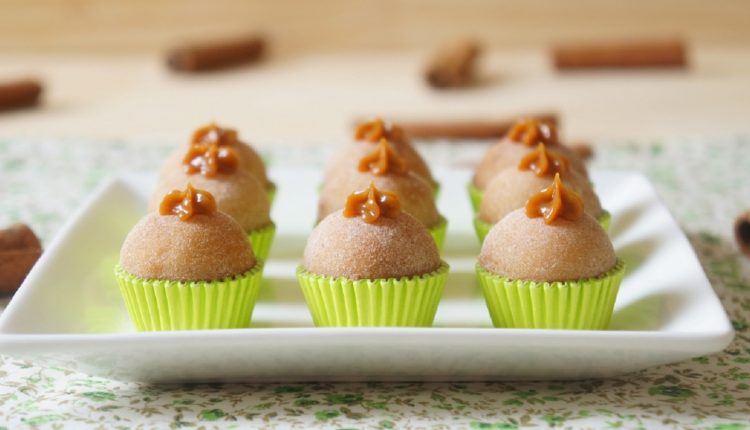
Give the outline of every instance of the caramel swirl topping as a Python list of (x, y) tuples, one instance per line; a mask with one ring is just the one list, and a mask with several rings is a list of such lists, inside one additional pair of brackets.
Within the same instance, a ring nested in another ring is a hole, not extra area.
[(364, 140), (371, 143), (375, 143), (384, 138), (393, 141), (401, 142), (405, 141), (405, 136), (402, 128), (393, 124), (388, 125), (380, 118), (374, 118), (376, 119), (366, 122), (360, 123), (356, 128), (354, 136), (355, 140)]
[(539, 143), (536, 149), (523, 157), (518, 164), (518, 169), (523, 171), (528, 170), (532, 171), (539, 177), (554, 173), (566, 173), (569, 161), (565, 157), (549, 152), (543, 143)]
[(183, 159), (183, 167), (186, 173), (191, 174), (199, 173), (206, 177), (213, 177), (220, 173), (233, 173), (238, 167), (238, 157), (232, 146), (238, 144), (237, 130), (220, 127), (213, 122), (196, 130), (193, 134), (189, 148)]
[(192, 144), (183, 158), (183, 167), (186, 173), (190, 174), (199, 173), (208, 178), (214, 177), (219, 173), (232, 173), (237, 169), (238, 163), (238, 158), (234, 148), (227, 146), (222, 146), (216, 141), (208, 143), (202, 143)]
[(379, 176), (391, 173), (398, 174), (406, 173), (407, 169), (406, 161), (398, 155), (387, 140), (383, 137), (375, 150), (361, 159), (358, 166), (359, 172), (370, 172)]
[(544, 143), (548, 145), (553, 145), (557, 144), (557, 131), (554, 125), (541, 122), (535, 119), (524, 119), (516, 122), (508, 133), (508, 137), (514, 142), (520, 143), (530, 147), (540, 143)]
[(210, 215), (216, 211), (216, 203), (212, 194), (207, 191), (194, 188), (189, 182), (185, 191), (175, 190), (165, 195), (160, 205), (159, 210), (160, 215), (176, 215), (182, 221), (188, 221), (193, 215), (202, 214)]
[(577, 193), (563, 184), (560, 178), (560, 174), (556, 173), (553, 183), (528, 199), (526, 205), (526, 213), (529, 218), (543, 217), (546, 224), (552, 224), (558, 217), (573, 221), (579, 219), (583, 214), (583, 201)]
[(360, 217), (367, 223), (375, 223), (381, 216), (392, 218), (398, 215), (400, 211), (400, 203), (396, 194), (391, 192), (383, 191), (378, 190), (372, 182), (367, 189), (354, 192), (347, 198), (343, 213), (344, 217), (350, 218), (355, 217)]

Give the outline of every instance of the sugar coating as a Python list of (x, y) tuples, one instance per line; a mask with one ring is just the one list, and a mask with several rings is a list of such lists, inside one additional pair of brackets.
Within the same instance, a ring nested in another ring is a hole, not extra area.
[[(550, 186), (554, 178), (551, 174), (540, 177), (530, 171), (521, 171), (516, 167), (512, 166), (504, 169), (493, 178), (487, 186), (483, 195), (479, 213), (480, 219), (487, 223), (494, 224), (512, 211), (525, 206), (527, 200), (533, 195)], [(600, 201), (588, 179), (571, 170), (561, 175), (565, 185), (569, 186), (581, 196), (584, 204), (584, 211), (595, 218), (601, 216), (602, 210)]]
[(417, 276), (433, 272), (439, 268), (441, 264), (439, 253), (434, 240), (422, 224), (413, 217), (402, 212), (394, 218), (381, 217), (375, 223), (369, 224), (358, 218), (347, 218), (339, 211), (328, 216), (317, 225), (308, 240), (304, 253), (304, 266), (307, 271), (321, 275), (354, 279), (375, 279), (396, 278)]
[[(479, 190), (485, 190), (487, 186), (497, 173), (509, 167), (516, 167), (520, 161), (522, 157), (534, 151), (537, 147), (529, 147), (511, 141), (506, 137), (499, 142), (491, 146), (486, 152), (475, 169), (475, 173), (473, 179), (473, 183)], [(546, 149), (550, 152), (555, 154), (564, 156), (569, 162), (569, 168), (578, 172), (581, 176), (588, 177), (588, 173), (585, 164), (575, 152), (566, 146), (558, 144), (553, 146), (547, 146)]]
[[(265, 166), (262, 159), (256, 151), (250, 146), (239, 141), (238, 144), (232, 146), (237, 155), (239, 169), (255, 176), (266, 188), (269, 184)], [(173, 151), (163, 163), (160, 172), (161, 176), (167, 175), (176, 170), (182, 170), (182, 162), (188, 148), (188, 145), (181, 145)]]
[(355, 191), (366, 189), (373, 182), (377, 189), (383, 191), (389, 191), (397, 194), (401, 206), (401, 210), (413, 216), (428, 228), (436, 226), (441, 220), (435, 204), (432, 186), (426, 181), (412, 172), (403, 175), (391, 174), (380, 176), (375, 175), (369, 172), (357, 172), (356, 165), (344, 167), (334, 180), (325, 183), (320, 194), (318, 220), (323, 218), (334, 211), (338, 211), (344, 207), (347, 197)]
[(176, 189), (184, 190), (189, 182), (195, 188), (208, 191), (214, 196), (218, 209), (235, 219), (241, 226), (247, 232), (268, 226), (270, 222), (270, 204), (265, 189), (255, 177), (246, 172), (237, 171), (231, 174), (218, 174), (212, 178), (207, 178), (199, 174), (188, 175), (180, 169), (163, 172), (156, 186), (149, 203), (149, 211), (157, 211), (164, 195)]
[[(340, 149), (326, 164), (324, 171), (324, 184), (334, 179), (341, 170), (342, 167), (349, 166), (358, 166), (360, 160), (374, 151), (377, 147), (375, 144), (361, 141), (353, 141)], [(406, 162), (408, 169), (423, 178), (431, 184), (435, 182), (427, 164), (412, 145), (407, 142), (388, 140), (389, 144), (393, 147), (398, 155)]]
[(125, 239), (120, 252), (120, 265), (127, 272), (140, 278), (179, 281), (213, 281), (235, 276), (243, 273), (255, 266), (256, 260), (246, 235), (238, 223), (228, 216), (219, 212), (208, 215), (195, 215), (187, 221), (180, 221), (177, 216), (162, 216), (155, 213), (148, 214), (136, 224)]
[(515, 280), (527, 280), (540, 282), (569, 281), (599, 277), (614, 268), (617, 260), (614, 249), (606, 233), (595, 219), (586, 214), (574, 222), (559, 218), (553, 224), (547, 225), (542, 218), (527, 218), (524, 209), (517, 209), (506, 216), (491, 229), (484, 241), (479, 258), (480, 266), (495, 274)]

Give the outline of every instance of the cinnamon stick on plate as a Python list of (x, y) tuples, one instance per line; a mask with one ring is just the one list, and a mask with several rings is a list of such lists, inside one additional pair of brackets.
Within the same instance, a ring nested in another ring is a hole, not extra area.
[(476, 61), (480, 53), (480, 47), (477, 42), (469, 40), (462, 40), (445, 46), (440, 49), (430, 61), (425, 73), (425, 78), (429, 85), (435, 88), (452, 88), (469, 86), (475, 81)]
[(251, 36), (201, 44), (189, 45), (173, 49), (167, 55), (167, 66), (176, 71), (189, 72), (197, 72), (217, 70), (241, 65), (258, 61), (264, 54), (266, 42), (264, 38), (255, 35)]
[(33, 79), (21, 79), (12, 81), (0, 82), (0, 111), (34, 106), (38, 103), (43, 90), (42, 84), (38, 81)]
[[(447, 121), (393, 121), (400, 125), (406, 134), (412, 138), (429, 139), (443, 138), (448, 139), (492, 139), (504, 137), (518, 117), (511, 119)], [(556, 114), (544, 112), (535, 114), (518, 116), (533, 118), (558, 126), (558, 118)]]
[(40, 256), (42, 252), (41, 244), (32, 230), (26, 224), (17, 224), (5, 229), (0, 230), (0, 294), (6, 294), (13, 293), (21, 284), (32, 267)]
[(680, 39), (652, 39), (615, 42), (587, 43), (568, 44), (555, 47), (552, 53), (555, 66), (558, 70), (577, 69), (620, 68), (683, 68), (687, 66), (687, 50), (684, 42)]

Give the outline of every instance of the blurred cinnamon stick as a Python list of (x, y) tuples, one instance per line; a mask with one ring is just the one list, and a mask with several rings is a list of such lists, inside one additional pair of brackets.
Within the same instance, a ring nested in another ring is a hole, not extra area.
[(24, 108), (33, 106), (38, 103), (43, 90), (42, 84), (38, 81), (33, 79), (21, 79), (12, 81), (0, 82), (0, 111), (5, 110)]
[(209, 43), (184, 46), (173, 49), (167, 55), (167, 65), (175, 71), (190, 72), (198, 72), (218, 70), (254, 62), (259, 60), (264, 54), (266, 42), (262, 36), (251, 36)]
[(561, 45), (553, 49), (552, 53), (555, 66), (558, 70), (580, 69), (615, 68), (683, 68), (687, 66), (687, 50), (684, 42), (680, 39), (654, 39), (650, 40), (628, 41), (588, 44), (584, 43)]
[(440, 49), (433, 57), (430, 61), (425, 73), (425, 78), (429, 85), (435, 88), (452, 88), (470, 86), (475, 80), (476, 61), (480, 53), (480, 47), (477, 42), (470, 40), (461, 40), (445, 46)]
[(543, 112), (538, 114), (524, 115), (510, 119), (501, 119), (493, 121), (489, 120), (485, 121), (477, 120), (451, 121), (392, 121), (401, 127), (409, 137), (423, 139), (434, 139), (438, 138), (453, 139), (490, 139), (501, 138), (507, 133), (514, 123), (519, 117), (531, 117), (558, 126), (558, 115), (554, 113)]
[(750, 210), (739, 215), (735, 222), (734, 231), (735, 229), (735, 239), (740, 249), (746, 256), (750, 257)]
[(42, 253), (41, 245), (38, 239), (32, 230), (26, 224), (16, 224), (4, 229), (0, 230), (0, 294), (6, 294), (13, 293), (21, 284), (26, 276)]

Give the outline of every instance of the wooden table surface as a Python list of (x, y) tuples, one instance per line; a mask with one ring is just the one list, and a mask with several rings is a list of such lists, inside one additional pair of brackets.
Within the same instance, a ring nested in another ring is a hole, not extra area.
[(159, 55), (139, 54), (112, 56), (89, 54), (0, 54), (0, 80), (23, 75), (38, 75), (48, 86), (42, 108), (0, 113), (0, 135), (146, 141), (186, 139), (193, 127), (212, 120), (239, 128), (242, 134), (257, 145), (330, 143), (347, 138), (353, 120), (377, 114), (389, 118), (435, 119), (488, 119), (550, 109), (561, 112), (565, 136), (576, 139), (652, 139), (674, 135), (713, 135), (750, 132), (750, 46), (691, 46), (689, 70), (611, 71), (560, 74), (553, 71), (546, 51), (539, 49), (496, 50), (486, 54), (481, 65), (484, 84), (468, 90), (439, 92), (424, 85), (420, 73), (428, 53), (415, 51), (324, 54), (271, 58), (262, 64), (206, 75), (179, 75), (167, 71)]

